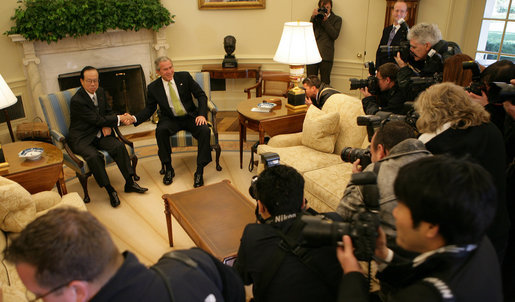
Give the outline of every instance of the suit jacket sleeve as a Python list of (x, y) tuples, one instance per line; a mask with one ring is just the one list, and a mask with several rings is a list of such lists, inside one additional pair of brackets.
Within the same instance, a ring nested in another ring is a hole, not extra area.
[(332, 14), (334, 17), (334, 21), (330, 22), (330, 19), (326, 20), (326, 22), (322, 22), (322, 25), (324, 29), (328, 35), (333, 41), (337, 39), (339, 35), (341, 29), (342, 23), (342, 18), (333, 14)]
[(152, 114), (156, 111), (158, 102), (157, 91), (158, 87), (156, 87), (157, 81), (156, 83), (155, 81), (148, 85), (147, 90), (147, 100), (145, 108), (139, 112), (135, 115), (137, 122), (133, 124), (135, 125), (133, 126), (137, 126), (142, 123), (149, 119)]
[(207, 103), (207, 96), (198, 83), (193, 79), (189, 73), (186, 73), (188, 78), (188, 87), (191, 94), (197, 99), (198, 103), (198, 111), (197, 116), (204, 116), (206, 119), (207, 117), (208, 108)]
[(97, 97), (99, 106), (98, 111), (86, 91), (82, 89), (73, 97), (70, 104), (71, 118), (80, 120), (82, 124), (98, 129), (105, 127), (116, 127), (119, 120), (107, 103), (105, 99), (105, 95), (103, 89), (99, 88), (97, 91)]

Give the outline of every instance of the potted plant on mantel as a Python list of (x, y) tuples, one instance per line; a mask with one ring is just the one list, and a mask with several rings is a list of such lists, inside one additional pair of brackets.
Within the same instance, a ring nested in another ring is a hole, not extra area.
[(23, 5), (18, 7), (11, 19), (17, 24), (3, 34), (9, 35), (14, 34), (20, 34), (27, 40), (34, 40), (45, 41), (49, 43), (57, 41), (67, 37), (79, 37), (95, 33), (103, 33), (109, 30), (137, 31), (141, 29), (148, 29), (156, 31), (174, 22), (175, 15), (171, 15), (169, 11), (161, 5), (160, 0), (24, 0)]

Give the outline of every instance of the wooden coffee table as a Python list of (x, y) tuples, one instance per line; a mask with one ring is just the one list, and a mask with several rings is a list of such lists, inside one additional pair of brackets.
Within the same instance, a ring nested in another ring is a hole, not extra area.
[[(248, 128), (259, 132), (259, 143), (264, 145), (264, 137), (266, 132), (269, 136), (274, 136), (280, 134), (293, 133), (302, 131), (302, 128), (306, 112), (295, 112), (287, 109), (286, 104), (287, 102), (285, 98), (259, 97), (261, 98), (253, 98), (240, 102), (237, 107), (237, 111), (239, 116), (239, 125), (240, 123), (239, 134), (240, 162), (240, 169), (242, 168), (243, 154), (243, 141), (246, 141), (246, 128)], [(269, 112), (254, 112), (250, 110), (255, 107), (264, 100), (270, 100), (273, 99), (281, 99), (282, 105)]]
[[(37, 141), (21, 141), (1, 145), (7, 162), (9, 163), (9, 167), (7, 171), (0, 172), (1, 176), (8, 178), (20, 184), (28, 191), (32, 194), (43, 191), (47, 191), (52, 189), (56, 185), (58, 190), (61, 195), (67, 194), (63, 171), (63, 153), (55, 146), (48, 143)], [(44, 149), (41, 159), (33, 161), (22, 159), (18, 157), (18, 153), (25, 149), (35, 147)]]
[(247, 224), (255, 222), (256, 218), (254, 214), (255, 204), (238, 191), (227, 179), (221, 182), (177, 193), (163, 195), (168, 233), (170, 246), (173, 247), (172, 214), (196, 245), (221, 260), (233, 258), (237, 253), (244, 228)]

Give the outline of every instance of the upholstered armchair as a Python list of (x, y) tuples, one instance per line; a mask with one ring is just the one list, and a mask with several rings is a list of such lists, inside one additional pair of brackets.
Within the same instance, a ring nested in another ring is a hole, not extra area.
[(267, 95), (272, 96), (287, 97), (287, 92), (292, 86), (290, 79), (289, 73), (277, 71), (261, 71), (260, 76), (258, 82), (254, 85), (243, 90), (247, 93), (247, 97), (251, 99), (251, 93), (255, 88), (255, 97), (259, 97)]
[[(222, 168), (219, 163), (219, 161), (221, 152), (216, 121), (216, 116), (218, 109), (215, 104), (211, 100), (211, 96), (210, 77), (209, 72), (191, 72), (190, 74), (203, 90), (207, 96), (208, 100), (208, 111), (209, 109), (207, 120), (211, 131), (210, 140), (211, 149), (216, 151), (216, 155), (215, 159), (216, 161), (216, 170), (221, 172)], [(181, 130), (170, 137), (171, 143), (171, 147), (181, 147), (198, 146), (198, 142), (191, 133), (185, 130)], [(164, 174), (164, 167), (162, 167), (159, 174)], [(198, 102), (195, 98), (193, 102)]]
[[(40, 96), (39, 98), (45, 118), (49, 128), (53, 144), (62, 150), (63, 154), (64, 162), (68, 167), (74, 170), (84, 191), (84, 202), (88, 203), (90, 200), (87, 187), (87, 179), (92, 174), (86, 162), (81, 156), (74, 154), (68, 145), (66, 139), (69, 132), (70, 120), (70, 102), (73, 95), (77, 92), (78, 88), (72, 88), (67, 90)], [(133, 180), (140, 180), (136, 173), (136, 168), (138, 159), (134, 151), (133, 143), (125, 138), (116, 126), (114, 129), (117, 136), (126, 146), (135, 175)], [(101, 150), (99, 152), (103, 155), (106, 165), (113, 163), (114, 159), (105, 151)]]

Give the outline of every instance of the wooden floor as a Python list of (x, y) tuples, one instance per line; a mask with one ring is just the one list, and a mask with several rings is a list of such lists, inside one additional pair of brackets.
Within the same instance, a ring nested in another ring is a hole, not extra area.
[[(160, 168), (160, 163), (156, 154), (157, 150), (153, 133), (134, 134), (130, 137), (135, 143), (139, 159), (137, 172), (141, 179), (138, 183), (144, 187), (148, 187), (149, 191), (143, 194), (123, 192), (124, 179), (115, 164), (107, 168), (113, 187), (117, 190), (122, 204), (115, 209), (110, 206), (108, 195), (104, 189), (98, 187), (94, 179), (90, 176), (88, 183), (91, 201), (87, 206), (88, 210), (100, 220), (109, 230), (120, 251), (129, 250), (136, 254), (142, 263), (149, 265), (155, 263), (161, 255), (170, 250), (164, 212), (164, 204), (161, 196), (166, 193), (175, 193), (193, 188), (193, 177), (196, 167), (196, 148), (187, 148), (173, 151), (172, 161), (176, 175), (172, 184), (167, 186), (162, 183), (162, 176), (158, 172)], [(233, 131), (225, 131), (220, 134), (222, 146), (222, 154), (220, 163), (223, 171), (216, 171), (214, 162), (210, 163), (204, 170), (204, 178), (205, 184), (212, 184), (227, 178), (241, 192), (251, 199), (248, 193), (251, 178), (256, 172), (249, 172), (246, 167), (250, 158), (249, 146), (258, 139), (256, 135), (250, 134), (244, 151), (244, 169), (239, 169), (238, 133)], [(173, 220), (175, 249), (193, 248), (194, 244), (177, 222)], [(78, 181), (71, 172), (67, 170), (66, 175), (68, 192), (78, 192), (82, 198), (83, 192)], [(235, 118), (234, 114), (226, 120), (227, 128), (232, 125)]]

